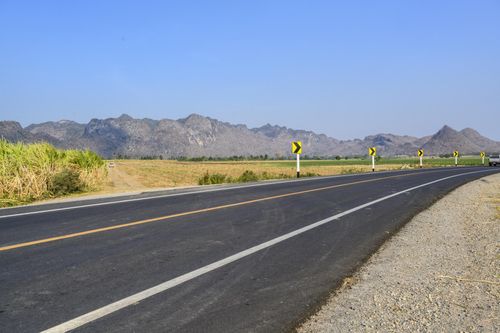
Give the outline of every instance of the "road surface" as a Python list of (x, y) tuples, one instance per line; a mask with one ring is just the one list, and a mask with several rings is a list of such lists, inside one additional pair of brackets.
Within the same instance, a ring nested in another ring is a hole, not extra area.
[(344, 277), (348, 276), (391, 235), (416, 214), (453, 189), (467, 182), (500, 171), (498, 168), (462, 167), (374, 173), (208, 188), (66, 203), (51, 204), (0, 210), (0, 332), (62, 332), (70, 330), (81, 332), (275, 332), (290, 330), (317, 309)]

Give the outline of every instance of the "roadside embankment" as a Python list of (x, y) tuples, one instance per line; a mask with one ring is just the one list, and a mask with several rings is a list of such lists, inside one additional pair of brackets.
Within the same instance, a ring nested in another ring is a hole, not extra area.
[(500, 282), (500, 174), (495, 174), (460, 187), (417, 216), (389, 241), (352, 277), (345, 280), (343, 286), (335, 292), (320, 311), (296, 330), (301, 333), (318, 332), (359, 332), (363, 331), (382, 332), (500, 332), (499, 314)]

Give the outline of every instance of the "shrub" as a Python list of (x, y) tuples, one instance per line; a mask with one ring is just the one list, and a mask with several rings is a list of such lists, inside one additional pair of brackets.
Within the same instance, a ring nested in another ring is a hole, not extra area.
[(227, 175), (215, 173), (217, 174), (210, 174), (209, 175), (208, 170), (203, 176), (199, 178), (198, 183), (200, 185), (220, 184), (229, 180), (231, 179), (226, 176)]
[(271, 174), (266, 171), (265, 171), (261, 173), (260, 179), (267, 180), (278, 178), (275, 175)]
[(48, 189), (51, 194), (56, 195), (62, 195), (80, 191), (83, 189), (83, 185), (80, 179), (80, 174), (75, 170), (69, 169), (65, 169), (60, 172), (54, 175), (49, 184)]
[[(260, 174), (254, 173), (256, 172), (249, 170), (245, 170), (239, 177), (234, 179), (229, 176), (222, 174), (209, 174), (208, 171), (201, 177), (197, 180), (199, 185), (206, 185), (226, 183), (234, 183), (249, 182), (261, 180), (280, 179), (292, 178), (292, 176), (287, 174), (281, 173), (277, 175), (265, 171)], [(319, 174), (307, 172), (304, 176), (307, 177), (315, 176), (319, 176)]]
[(247, 170), (242, 173), (242, 175), (238, 178), (238, 182), (250, 182), (259, 180), (259, 179), (256, 173), (250, 170)]

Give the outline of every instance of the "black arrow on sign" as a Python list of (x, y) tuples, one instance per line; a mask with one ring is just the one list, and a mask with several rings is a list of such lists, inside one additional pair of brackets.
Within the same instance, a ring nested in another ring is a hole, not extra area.
[(294, 146), (295, 146), (294, 153), (298, 154), (301, 149), (301, 144), (300, 146), (297, 142), (293, 142)]

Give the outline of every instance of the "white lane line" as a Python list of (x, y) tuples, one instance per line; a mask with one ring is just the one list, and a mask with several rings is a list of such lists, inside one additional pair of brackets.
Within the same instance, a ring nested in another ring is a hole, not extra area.
[[(206, 193), (230, 190), (273, 185), (288, 183), (302, 182), (316, 180), (344, 177), (351, 177), (361, 175), (367, 175), (365, 176), (374, 175), (371, 173), (366, 173), (364, 174), (338, 175), (319, 177), (311, 177), (292, 180), (276, 181), (258, 183), (226, 187), (218, 188), (211, 188), (204, 190), (198, 190), (179, 193), (174, 193), (162, 195), (130, 199), (126, 199), (113, 201), (64, 207), (29, 212), (17, 213), (6, 215), (0, 215), (0, 219), (5, 218), (30, 215), (76, 209), (109, 205), (115, 204), (132, 202), (156, 199), (178, 196), (191, 195), (191, 194)], [(5, 208), (2, 210), (15, 209), (20, 207), (13, 207), (11, 208)], [(386, 173), (390, 171), (376, 173), (377, 175)]]
[[(311, 181), (325, 179), (360, 176), (369, 176), (374, 174), (372, 173), (340, 175), (318, 177), (312, 177), (293, 180), (277, 181), (243, 185), (219, 188), (213, 188), (205, 190), (192, 191), (180, 193), (176, 193), (154, 196), (140, 198), (128, 199), (105, 202), (91, 204), (87, 204), (57, 208), (35, 211), (17, 213), (6, 215), (0, 215), (0, 219), (15, 217), (62, 211), (84, 208), (110, 205), (124, 203), (133, 202), (156, 199), (178, 196), (190, 195), (200, 193), (208, 193), (213, 192), (247, 188), (274, 185), (288, 183)], [(414, 172), (417, 173), (425, 173), (450, 171), (447, 167), (447, 169), (422, 172)], [(395, 173), (399, 171), (384, 171), (376, 173), (378, 175), (389, 173)], [(405, 172), (401, 175), (414, 174), (413, 172)], [(13, 207), (11, 208), (4, 208), (3, 210), (20, 208), (18, 207)]]
[(230, 256), (165, 282), (95, 310), (63, 323), (41, 332), (44, 333), (54, 333), (67, 332), (103, 317), (124, 308), (172, 288), (183, 283), (222, 267), (255, 253), (313, 229), (337, 219), (367, 207), (411, 191), (417, 189), (431, 185), (439, 182), (461, 176), (490, 171), (488, 170), (477, 171), (459, 174), (446, 177), (406, 189), (361, 205), (293, 231), (255, 246), (242, 251)]
[[(132, 202), (164, 198), (176, 196), (181, 196), (200, 193), (205, 193), (235, 189), (240, 189), (244, 188), (278, 184), (285, 183), (286, 181), (281, 182), (265, 183), (220, 188), (216, 188), (205, 190), (194, 191), (179, 193), (175, 193), (163, 195), (147, 197), (121, 200), (98, 203), (73, 206), (50, 209), (11, 214), (7, 215), (0, 215), (0, 219), (5, 218), (22, 216), (53, 212), (69, 210), (92, 207), (103, 206), (115, 204)], [(291, 182), (297, 182), (295, 181), (288, 181)], [(305, 181), (306, 179), (300, 181)]]

